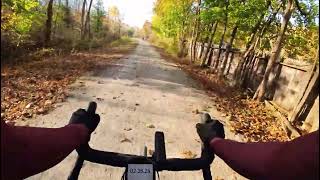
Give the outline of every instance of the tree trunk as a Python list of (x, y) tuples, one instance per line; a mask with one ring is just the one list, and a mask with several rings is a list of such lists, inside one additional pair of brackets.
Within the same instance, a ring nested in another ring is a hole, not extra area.
[(225, 74), (224, 73), (227, 63), (230, 51), (232, 48), (233, 42), (235, 38), (237, 32), (238, 26), (235, 26), (232, 31), (231, 36), (231, 38), (229, 44), (227, 44), (227, 45), (224, 58), (222, 62), (223, 63), (221, 68), (219, 72), (219, 76), (221, 77)]
[(210, 37), (206, 37), (204, 41), (202, 42), (200, 52), (199, 59), (201, 59), (201, 57), (202, 57), (205, 45), (209, 38)]
[(317, 54), (313, 64), (313, 68), (312, 66), (310, 73), (308, 80), (309, 79), (308, 83), (307, 83), (306, 87), (303, 92), (300, 99), (299, 100), (297, 104), (301, 103), (300, 102), (303, 98), (306, 92), (307, 88), (309, 85), (311, 81), (315, 71), (317, 70), (317, 63), (319, 56), (319, 48), (318, 46), (317, 53)]
[(218, 22), (217, 20), (214, 24), (213, 28), (211, 29), (212, 33), (211, 32), (210, 38), (208, 42), (208, 45), (204, 55), (202, 59), (201, 66), (204, 66), (206, 63), (209, 52), (212, 52), (211, 46), (212, 46), (214, 36), (217, 28)]
[(69, 4), (69, 0), (66, 0), (66, 4), (65, 7), (66, 5), (65, 10), (65, 18), (64, 18), (66, 25), (67, 28), (69, 28), (71, 23), (71, 17)]
[[(191, 64), (193, 62), (192, 57), (193, 59), (193, 52), (194, 54), (193, 49), (193, 48), (195, 41), (196, 27), (197, 21), (197, 17), (194, 19), (194, 23), (193, 25), (191, 38), (190, 49), (190, 60)], [(197, 11), (196, 14), (197, 15)]]
[(249, 56), (247, 61), (246, 62), (248, 63), (245, 63), (243, 76), (242, 79), (240, 86), (243, 88), (246, 88), (248, 84), (246, 83), (249, 82), (250, 82), (248, 77), (249, 73), (252, 63), (254, 63), (255, 60), (257, 56), (257, 54), (251, 54), (253, 55)]
[(182, 32), (183, 35), (180, 36), (183, 36), (179, 38), (179, 48), (178, 57), (185, 57), (186, 53), (185, 52), (186, 45), (185, 34)]
[(84, 31), (85, 27), (84, 26), (84, 22), (85, 12), (86, 0), (83, 0), (82, 8), (81, 19), (81, 39), (84, 39)]
[[(56, 33), (57, 29), (58, 24), (57, 26), (58, 18), (58, 14), (56, 11), (56, 14), (54, 22), (54, 26), (52, 32), (52, 36), (54, 37)], [(61, 5), (61, 0), (59, 0), (58, 3), (58, 9), (60, 9)]]
[(317, 55), (314, 62), (313, 66), (310, 72), (309, 79), (308, 83), (307, 83), (306, 87), (302, 93), (301, 97), (298, 102), (296, 106), (292, 112), (290, 119), (291, 122), (293, 122), (297, 121), (299, 113), (302, 111), (302, 106), (303, 108), (306, 102), (307, 96), (309, 96), (311, 90), (315, 84), (315, 83), (318, 84), (319, 79), (320, 78), (316, 76), (319, 76), (319, 68), (317, 68), (317, 63), (319, 56), (319, 46), (317, 50)]
[(194, 39), (193, 46), (190, 48), (192, 48), (192, 52), (193, 52), (191, 55), (191, 63), (193, 63), (196, 59), (196, 54), (197, 54), (196, 50), (197, 42), (199, 34), (200, 18), (200, 8), (201, 0), (198, 0), (198, 5), (196, 14), (197, 14), (196, 22), (195, 24)]
[(87, 14), (84, 27), (84, 37), (86, 37), (89, 31), (90, 25), (90, 12), (93, 0), (91, 0), (89, 6), (87, 13)]
[(198, 44), (197, 43), (199, 35), (199, 32), (197, 27), (196, 32), (194, 44), (192, 48), (193, 48), (193, 53), (192, 62), (196, 61), (197, 53), (197, 46)]
[(309, 85), (306, 89), (306, 90), (305, 94), (300, 102), (296, 107), (291, 115), (290, 120), (290, 121), (294, 123), (296, 122), (305, 120), (305, 119), (313, 104), (315, 99), (318, 95), (319, 79), (319, 68), (317, 68), (316, 72), (315, 72)]
[(226, 77), (229, 73), (231, 66), (234, 56), (234, 52), (232, 52), (231, 55), (228, 65), (228, 67), (225, 75)]
[[(193, 55), (193, 47), (195, 39), (195, 24), (192, 30), (192, 33), (190, 47), (189, 46), (190, 50), (190, 63), (194, 62), (192, 61)], [(196, 20), (195, 23), (196, 25)]]
[(214, 62), (214, 66), (213, 67), (215, 71), (218, 67), (219, 65), (220, 55), (221, 57), (222, 46), (224, 41), (224, 37), (226, 32), (227, 26), (227, 17), (224, 24), (224, 30), (220, 40), (218, 53), (216, 58)]
[(268, 62), (268, 64), (264, 75), (262, 81), (259, 86), (255, 93), (254, 98), (255, 99), (256, 99), (259, 101), (263, 101), (266, 90), (269, 77), (269, 76), (276, 61), (279, 57), (282, 46), (282, 42), (283, 42), (288, 23), (290, 19), (292, 13), (294, 9), (293, 0), (288, 0), (286, 9), (284, 13), (281, 25), (281, 29), (276, 41), (273, 46), (271, 56)]
[(246, 77), (247, 69), (246, 70), (247, 65), (251, 59), (254, 55), (255, 54), (255, 50), (257, 46), (260, 41), (260, 37), (261, 39), (260, 35), (256, 40), (256, 42), (255, 43), (250, 45), (250, 47), (244, 56), (243, 63), (239, 68), (238, 71), (239, 69), (238, 75), (236, 80), (237, 84), (238, 85), (242, 86), (243, 82), (244, 81)]
[[(187, 42), (186, 38), (188, 34), (187, 28), (183, 28), (179, 34), (179, 48), (178, 57), (186, 57), (187, 53), (187, 49), (186, 48)], [(186, 20), (184, 20), (182, 24), (183, 27), (185, 27), (185, 24)]]
[(120, 40), (121, 34), (121, 22), (119, 17), (118, 22), (118, 26), (119, 24), (118, 29), (118, 34)]
[(51, 34), (52, 22), (53, 10), (52, 5), (53, 7), (53, 0), (49, 0), (49, 2), (47, 8), (47, 17), (46, 24), (45, 39), (45, 44), (48, 45), (51, 39)]
[(258, 66), (259, 62), (262, 57), (257, 57), (257, 58), (252, 65), (252, 67), (249, 73), (249, 79), (248, 77), (249, 81), (253, 81), (254, 79), (255, 74), (258, 68)]
[(214, 52), (214, 47), (212, 47), (209, 54), (208, 60), (206, 65), (208, 66), (212, 66), (212, 60)]
[(244, 64), (246, 59), (248, 59), (247, 57), (252, 53), (262, 37), (263, 37), (265, 33), (269, 27), (271, 23), (275, 18), (281, 6), (280, 4), (276, 11), (271, 14), (268, 18), (268, 20), (264, 23), (263, 27), (259, 30), (260, 32), (259, 36), (256, 40), (255, 43), (251, 43), (249, 47), (250, 48), (247, 48), (244, 54), (240, 60), (236, 68), (234, 75), (234, 79), (236, 79), (236, 84), (241, 84), (241, 81), (240, 81), (243, 74), (243, 64)]

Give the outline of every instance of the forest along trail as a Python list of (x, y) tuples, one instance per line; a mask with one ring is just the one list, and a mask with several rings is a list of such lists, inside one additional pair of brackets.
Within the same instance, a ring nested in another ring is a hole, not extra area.
[[(60, 127), (67, 124), (72, 113), (79, 108), (86, 108), (90, 101), (96, 101), (98, 105), (97, 112), (101, 117), (101, 121), (91, 138), (90, 145), (95, 149), (141, 155), (144, 144), (150, 149), (154, 149), (154, 132), (163, 131), (165, 135), (167, 157), (187, 157), (200, 156), (200, 142), (194, 125), (200, 120), (200, 114), (193, 113), (196, 109), (209, 112), (212, 117), (223, 119), (215, 109), (210, 99), (195, 81), (194, 81), (175, 65), (162, 59), (152, 46), (139, 39), (139, 44), (131, 55), (118, 61), (111, 67), (102, 71), (87, 74), (76, 81), (71, 87), (70, 96), (67, 101), (60, 104), (55, 110), (48, 114), (28, 121), (26, 125), (45, 127)], [(125, 169), (85, 162), (78, 179), (112, 179), (120, 179)], [(77, 155), (74, 150), (64, 161), (52, 168), (42, 173), (27, 179), (66, 179), (74, 165)], [(210, 169), (215, 179), (244, 179), (227, 166), (222, 160), (216, 157)], [(183, 180), (190, 179), (203, 179), (201, 171), (185, 172), (171, 172), (165, 171), (160, 173), (160, 179), (179, 179)], [(226, 138), (231, 139), (237, 138), (226, 129)]]

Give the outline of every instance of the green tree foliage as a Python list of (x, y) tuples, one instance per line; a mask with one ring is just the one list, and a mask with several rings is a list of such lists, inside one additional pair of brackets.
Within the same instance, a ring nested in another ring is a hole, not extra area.
[(94, 7), (95, 10), (94, 11), (92, 15), (93, 23), (94, 24), (93, 27), (94, 31), (97, 33), (101, 32), (103, 29), (103, 18), (105, 17), (106, 13), (106, 11), (104, 9), (102, 0), (98, 0), (95, 6)]
[(6, 36), (12, 42), (17, 46), (23, 43), (29, 39), (31, 34), (30, 32), (42, 27), (45, 17), (45, 13), (44, 15), (45, 9), (40, 6), (39, 2), (35, 0), (6, 0), (1, 2), (2, 7), (1, 10), (1, 34), (4, 33), (3, 36)]
[[(252, 59), (260, 54), (269, 54), (270, 59), (263, 78), (263, 85), (259, 86), (260, 91), (258, 99), (262, 101), (266, 91), (268, 78), (274, 64), (278, 61), (279, 57), (307, 61), (313, 61), (317, 51), (319, 34), (319, 24), (316, 22), (319, 18), (319, 6), (318, 1), (314, 0), (226, 0), (197, 0), (191, 1), (157, 0), (155, 4), (152, 26), (159, 39), (165, 40), (171, 49), (178, 49), (182, 34), (184, 40), (189, 40), (191, 62), (199, 63), (197, 57), (201, 58), (201, 66), (209, 65), (223, 77), (227, 63), (230, 47), (235, 48), (242, 49), (242, 53), (236, 71), (236, 81), (243, 84), (248, 72), (248, 67), (251, 66)], [(211, 41), (212, 43), (219, 47), (218, 53), (213, 56)], [(205, 44), (210, 45), (211, 51), (204, 50)], [(218, 23), (217, 29), (213, 24)], [(185, 29), (187, 33), (180, 33)]]
[[(172, 39), (171, 44), (178, 46), (179, 37), (181, 36), (182, 29), (188, 29), (187, 38), (191, 39), (191, 33), (194, 28), (194, 21), (199, 15), (200, 19), (200, 33), (197, 41), (205, 43), (208, 41), (208, 37), (212, 31), (210, 27), (215, 21), (219, 22), (216, 34), (213, 40), (216, 45), (219, 44), (223, 29), (226, 14), (228, 16), (227, 31), (224, 40), (225, 43), (229, 41), (231, 37), (232, 30), (236, 27), (238, 28), (233, 46), (237, 48), (245, 48), (249, 43), (254, 43), (257, 37), (261, 34), (256, 50), (271, 51), (272, 44), (275, 40), (280, 27), (281, 17), (284, 11), (286, 1), (274, 0), (246, 0), (242, 1), (236, 0), (202, 0), (200, 6), (200, 14), (196, 15), (196, 6), (198, 1), (189, 1), (157, 0), (155, 4), (152, 22), (153, 31), (162, 39), (168, 38)], [(287, 31), (284, 45), (285, 51), (284, 55), (288, 57), (304, 60), (312, 59), (311, 56), (315, 56), (318, 36), (318, 25), (315, 18), (319, 17), (318, 6), (318, 2), (315, 0), (300, 1), (296, 0), (295, 8)], [(267, 23), (274, 12), (277, 12), (276, 17), (272, 19)], [(269, 26), (261, 33), (264, 26)], [(228, 3), (228, 12), (225, 8)], [(306, 51), (309, 56), (306, 57)]]
[[(124, 35), (128, 35), (128, 31), (129, 27), (121, 22), (120, 12), (117, 7), (112, 7), (107, 13), (102, 0), (52, 0), (48, 1), (40, 0), (5, 0), (1, 2), (1, 57), (14, 57), (23, 55), (44, 47), (49, 48), (61, 49), (67, 51), (78, 48), (88, 48), (117, 39)], [(123, 28), (123, 32), (119, 31)]]
[(285, 56), (296, 59), (299, 59), (311, 62), (313, 62), (317, 54), (317, 50), (319, 38), (319, 24), (317, 23), (319, 16), (319, 3), (313, 0), (307, 1), (298, 1), (299, 5), (293, 13), (292, 16), (292, 20), (288, 28), (288, 36), (284, 47), (284, 51)]
[(154, 10), (154, 14), (152, 21), (152, 26), (155, 33), (161, 38), (161, 37), (165, 38), (169, 38), (171, 42), (175, 45), (179, 44), (179, 41), (183, 43), (186, 40), (186, 36), (190, 30), (189, 27), (191, 23), (189, 20), (192, 14), (190, 10), (192, 6), (192, 0), (157, 0)]

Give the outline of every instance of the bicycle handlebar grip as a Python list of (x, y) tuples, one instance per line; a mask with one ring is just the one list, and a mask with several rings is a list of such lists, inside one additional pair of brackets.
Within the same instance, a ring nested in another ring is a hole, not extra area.
[[(82, 157), (78, 155), (76, 162), (73, 169), (68, 178), (68, 180), (77, 180), (84, 161), (84, 157), (83, 159)], [(89, 103), (87, 110), (87, 112), (91, 114), (95, 114), (96, 109), (97, 107), (97, 103), (92, 101), (92, 102)]]
[(165, 142), (164, 137), (164, 133), (159, 131), (158, 130), (155, 134), (155, 160), (157, 161), (166, 160)]

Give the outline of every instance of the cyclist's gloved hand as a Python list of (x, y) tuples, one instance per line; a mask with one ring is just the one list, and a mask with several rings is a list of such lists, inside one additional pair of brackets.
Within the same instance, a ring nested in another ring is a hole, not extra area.
[(210, 141), (214, 138), (216, 137), (225, 138), (225, 137), (224, 131), (223, 124), (218, 121), (214, 119), (210, 119), (212, 120), (206, 121), (208, 122), (204, 124), (198, 123), (196, 125), (197, 132), (200, 137), (200, 138), (205, 145), (209, 145)]
[(84, 124), (88, 129), (90, 134), (95, 130), (100, 121), (100, 116), (97, 114), (92, 114), (87, 112), (87, 111), (83, 109), (79, 109), (73, 113), (71, 118), (69, 122), (69, 124)]

